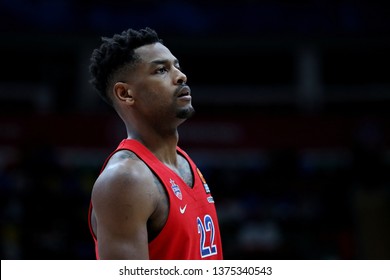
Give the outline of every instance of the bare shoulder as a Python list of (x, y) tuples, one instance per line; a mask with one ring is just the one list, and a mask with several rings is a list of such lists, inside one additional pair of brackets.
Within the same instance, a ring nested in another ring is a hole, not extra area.
[(126, 150), (121, 150), (116, 153), (111, 157), (103, 171), (98, 178), (97, 183), (101, 183), (98, 181), (103, 181), (104, 183), (109, 182), (121, 183), (122, 180), (126, 180), (126, 183), (137, 183), (138, 181), (147, 180), (152, 174), (149, 169), (143, 161), (136, 156), (133, 152)]
[(144, 206), (137, 212), (141, 214), (143, 209), (145, 215), (154, 211), (154, 193), (158, 194), (158, 189), (156, 186), (154, 174), (150, 170), (143, 161), (138, 158), (132, 151), (122, 150), (114, 154), (109, 161), (101, 174), (100, 174), (93, 187), (92, 194), (92, 201), (94, 205), (94, 208), (104, 205), (104, 208), (115, 206), (114, 208), (120, 211), (122, 207), (136, 207), (140, 205)]
[(148, 239), (161, 229), (161, 226), (165, 220), (167, 215), (167, 210), (162, 205), (167, 202), (161, 192), (161, 185), (153, 173), (144, 162), (133, 153), (126, 150), (116, 152), (110, 159), (105, 168), (96, 181), (93, 187), (92, 194), (92, 202), (93, 206), (91, 214), (91, 220), (92, 228), (98, 240), (99, 252), (99, 256), (103, 259), (144, 259), (148, 258)]

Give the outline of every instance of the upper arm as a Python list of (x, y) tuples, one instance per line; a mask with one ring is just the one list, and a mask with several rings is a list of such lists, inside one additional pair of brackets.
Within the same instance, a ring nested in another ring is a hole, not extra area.
[(94, 214), (96, 221), (96, 235), (98, 242), (99, 257), (102, 259), (148, 259), (148, 242), (147, 221), (154, 211), (156, 206), (155, 203), (153, 185), (153, 176), (149, 169), (141, 162), (128, 159), (121, 162), (108, 166), (101, 174), (94, 185), (92, 193), (92, 201)]

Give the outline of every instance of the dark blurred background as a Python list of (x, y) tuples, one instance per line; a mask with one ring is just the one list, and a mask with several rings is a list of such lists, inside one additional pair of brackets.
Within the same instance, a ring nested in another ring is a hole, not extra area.
[(373, 1), (237, 1), (177, 1), (1, 0), (0, 5), (0, 226), (0, 259), (94, 259), (93, 242), (88, 230), (87, 213), (91, 188), (106, 157), (126, 135), (122, 122), (90, 87), (88, 69), (90, 53), (100, 42), (100, 36), (110, 36), (128, 28), (153, 27), (181, 62), (193, 92), (193, 101), (197, 114), (180, 127), (180, 144), (194, 159), (204, 174), (213, 192), (219, 214), (226, 259), (390, 259), (390, 81), (389, 76), (390, 54), (390, 6)]

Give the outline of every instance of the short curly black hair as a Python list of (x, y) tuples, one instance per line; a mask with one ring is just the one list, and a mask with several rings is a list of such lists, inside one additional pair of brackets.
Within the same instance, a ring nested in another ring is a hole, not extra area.
[(126, 67), (133, 66), (139, 59), (134, 52), (135, 49), (144, 45), (152, 44), (157, 42), (164, 43), (158, 36), (155, 30), (147, 27), (139, 30), (129, 29), (124, 31), (120, 34), (115, 34), (112, 38), (102, 37), (102, 44), (97, 48), (93, 50), (89, 70), (92, 77), (90, 82), (104, 101), (111, 105), (112, 105), (112, 100), (109, 94), (109, 90), (112, 85), (114, 75)]

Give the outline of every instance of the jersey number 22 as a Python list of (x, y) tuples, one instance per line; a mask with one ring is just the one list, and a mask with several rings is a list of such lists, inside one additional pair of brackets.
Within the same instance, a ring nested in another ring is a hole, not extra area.
[[(200, 249), (201, 257), (204, 258), (213, 255), (217, 254), (217, 247), (214, 243), (215, 235), (215, 228), (214, 223), (210, 215), (205, 215), (203, 220), (203, 222), (201, 218), (197, 217), (198, 232), (200, 235)], [(206, 239), (207, 233), (209, 233), (209, 237), (210, 245), (206, 245)]]

